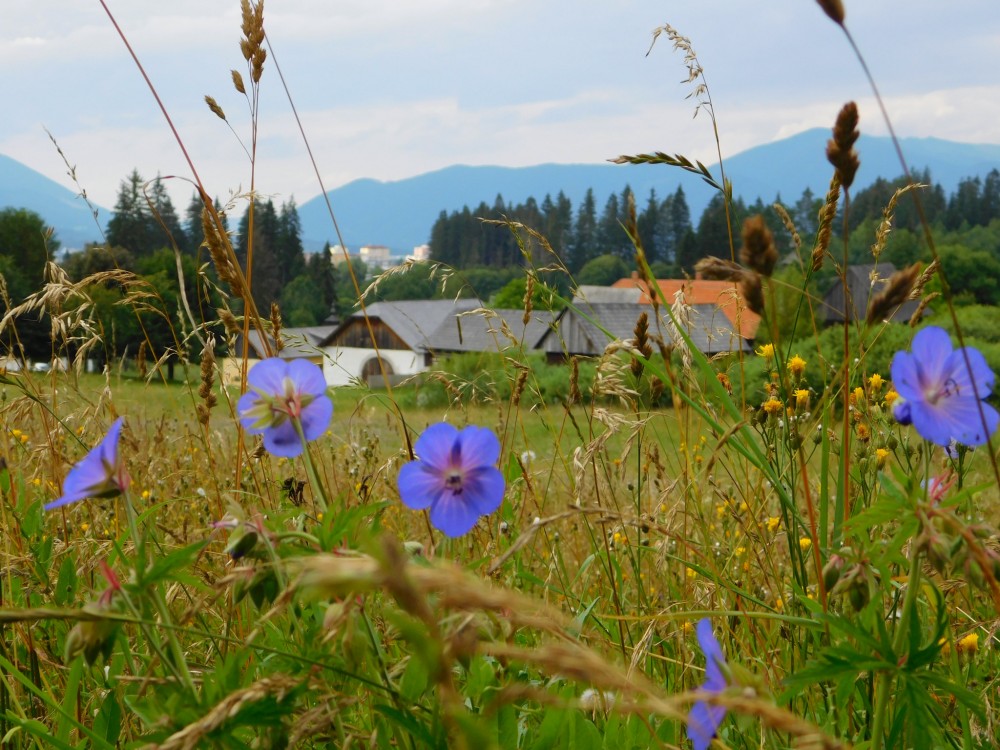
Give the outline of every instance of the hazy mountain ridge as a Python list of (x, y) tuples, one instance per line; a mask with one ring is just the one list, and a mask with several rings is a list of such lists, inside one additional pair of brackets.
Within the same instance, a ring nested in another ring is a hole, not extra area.
[[(608, 164), (546, 164), (519, 168), (457, 165), (397, 181), (357, 180), (328, 192), (347, 245), (353, 250), (364, 244), (382, 244), (401, 254), (428, 240), (431, 228), (441, 211), (452, 212), (467, 205), (474, 210), (482, 201), (492, 206), (499, 193), (506, 203), (518, 204), (533, 196), (540, 204), (548, 193), (554, 198), (562, 190), (577, 210), (588, 188), (593, 188), (599, 213), (611, 192), (620, 193), (629, 184), (641, 209), (653, 188), (661, 199), (683, 185), (695, 223), (714, 191), (697, 176), (666, 165), (618, 165)], [(758, 197), (770, 202), (780, 195), (784, 203), (793, 204), (807, 186), (819, 197), (826, 193), (832, 169), (824, 157), (829, 131), (820, 127), (785, 139), (746, 150), (725, 159), (726, 177), (733, 182), (734, 194), (751, 203)], [(9, 157), (0, 155), (0, 207), (25, 207), (37, 212), (54, 228), (63, 248), (78, 248), (101, 237), (89, 208), (74, 192)], [(901, 145), (912, 168), (929, 168), (933, 179), (950, 194), (964, 177), (981, 176), (1000, 165), (1000, 145), (958, 143), (935, 138), (904, 138)], [(902, 173), (890, 139), (862, 135), (857, 145), (862, 160), (854, 190), (863, 188), (879, 177), (893, 179)], [(327, 241), (337, 244), (322, 194), (299, 205), (303, 242), (307, 250), (318, 250)], [(106, 223), (110, 213), (101, 208), (101, 223)], [(718, 177), (718, 164), (711, 165), (710, 170)], [(654, 144), (635, 152), (656, 149)]]
[[(714, 191), (697, 176), (666, 165), (620, 165), (608, 164), (549, 164), (518, 168), (457, 165), (399, 181), (358, 180), (328, 192), (347, 244), (353, 251), (361, 244), (383, 244), (403, 253), (428, 240), (432, 225), (442, 210), (450, 213), (467, 205), (473, 210), (483, 201), (491, 206), (499, 193), (506, 203), (518, 204), (533, 196), (540, 205), (547, 193), (554, 198), (562, 189), (577, 210), (588, 188), (593, 188), (599, 213), (611, 192), (620, 193), (627, 184), (634, 190), (640, 210), (654, 188), (661, 199), (683, 185), (695, 223)], [(768, 202), (779, 196), (788, 204), (794, 203), (808, 186), (819, 198), (827, 192), (832, 169), (824, 156), (829, 130), (820, 127), (776, 142), (756, 147), (724, 159), (726, 177), (733, 182), (734, 194), (751, 203), (759, 197)], [(932, 178), (950, 194), (964, 177), (982, 176), (1000, 165), (1000, 145), (959, 143), (933, 138), (903, 138), (901, 144), (911, 168), (930, 168)], [(881, 177), (893, 179), (903, 173), (890, 138), (862, 135), (857, 144), (862, 163), (853, 189), (860, 190)], [(299, 206), (306, 248), (317, 249), (325, 240), (335, 241), (322, 195)], [(711, 165), (710, 170), (718, 177), (718, 164)]]
[[(10, 157), (0, 154), (0, 208), (26, 208), (39, 214), (47, 224), (56, 229), (56, 238), (63, 248), (81, 248), (87, 242), (100, 239), (100, 230), (91, 210), (78, 194)], [(98, 209), (100, 225), (104, 227), (111, 214), (105, 209), (94, 206)]]

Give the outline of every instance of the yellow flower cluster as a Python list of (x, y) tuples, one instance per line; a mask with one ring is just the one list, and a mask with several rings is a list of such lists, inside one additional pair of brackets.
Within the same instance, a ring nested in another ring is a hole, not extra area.
[(787, 361), (787, 369), (792, 376), (798, 379), (802, 377), (807, 362), (798, 355), (796, 355)]

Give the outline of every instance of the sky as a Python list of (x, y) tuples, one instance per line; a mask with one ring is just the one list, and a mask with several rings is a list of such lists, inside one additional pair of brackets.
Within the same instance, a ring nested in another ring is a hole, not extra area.
[[(842, 31), (810, 0), (449, 0), (266, 0), (264, 26), (328, 190), (359, 178), (397, 180), (455, 164), (521, 166), (544, 163), (598, 163), (619, 155), (661, 150), (714, 163), (716, 148), (711, 119), (696, 109), (683, 57), (664, 36), (650, 49), (653, 30), (668, 23), (692, 41), (714, 105), (723, 157), (815, 127), (830, 127), (844, 101), (858, 101), (862, 131), (878, 136), (886, 132), (865, 79)], [(46, 130), (55, 138), (91, 199), (112, 208), (121, 181), (134, 167), (146, 179), (162, 174), (180, 211), (192, 195), (190, 168), (147, 86), (99, 0), (5, 0), (0, 35), (0, 152), (77, 191)], [(935, 137), (970, 143), (1000, 143), (1000, 7), (995, 0), (845, 0), (848, 27), (869, 63), (900, 136)], [(229, 70), (247, 71), (240, 50), (239, 0), (104, 0), (149, 74), (209, 193), (224, 199), (251, 187), (251, 122), (247, 100), (233, 88)], [(281, 202), (293, 196), (300, 205), (321, 192), (274, 65), (268, 58), (261, 83), (255, 186)], [(212, 95), (225, 110), (230, 127), (207, 109), (203, 96)]]

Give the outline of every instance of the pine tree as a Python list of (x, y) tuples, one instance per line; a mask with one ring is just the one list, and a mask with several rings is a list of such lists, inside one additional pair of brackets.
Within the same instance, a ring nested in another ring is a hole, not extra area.
[(574, 274), (578, 271), (590, 260), (598, 256), (596, 206), (593, 189), (589, 188), (578, 210), (573, 235), (573, 250), (570, 257), (570, 269)]
[(149, 190), (149, 197), (147, 205), (151, 204), (150, 221), (150, 239), (153, 244), (150, 251), (166, 247), (172, 247), (171, 239), (179, 248), (184, 249), (188, 244), (186, 235), (161, 177), (157, 175)]
[(110, 246), (125, 248), (137, 258), (152, 252), (154, 243), (151, 234), (151, 216), (143, 192), (144, 181), (136, 169), (120, 184), (119, 191), (114, 210), (114, 214), (108, 223), (107, 232), (107, 239)]

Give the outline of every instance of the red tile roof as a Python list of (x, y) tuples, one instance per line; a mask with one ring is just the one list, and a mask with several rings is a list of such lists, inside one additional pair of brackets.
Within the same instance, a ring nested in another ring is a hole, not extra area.
[[(678, 291), (682, 291), (687, 305), (706, 304), (715, 304), (720, 308), (734, 327), (738, 329), (744, 338), (754, 338), (760, 322), (760, 316), (747, 308), (746, 302), (740, 293), (736, 282), (696, 279), (664, 279), (657, 282), (667, 302), (672, 304)], [(614, 283), (611, 287), (622, 289), (639, 288), (642, 292), (639, 302), (643, 304), (650, 304), (651, 300), (645, 283), (637, 278), (624, 278)]]

